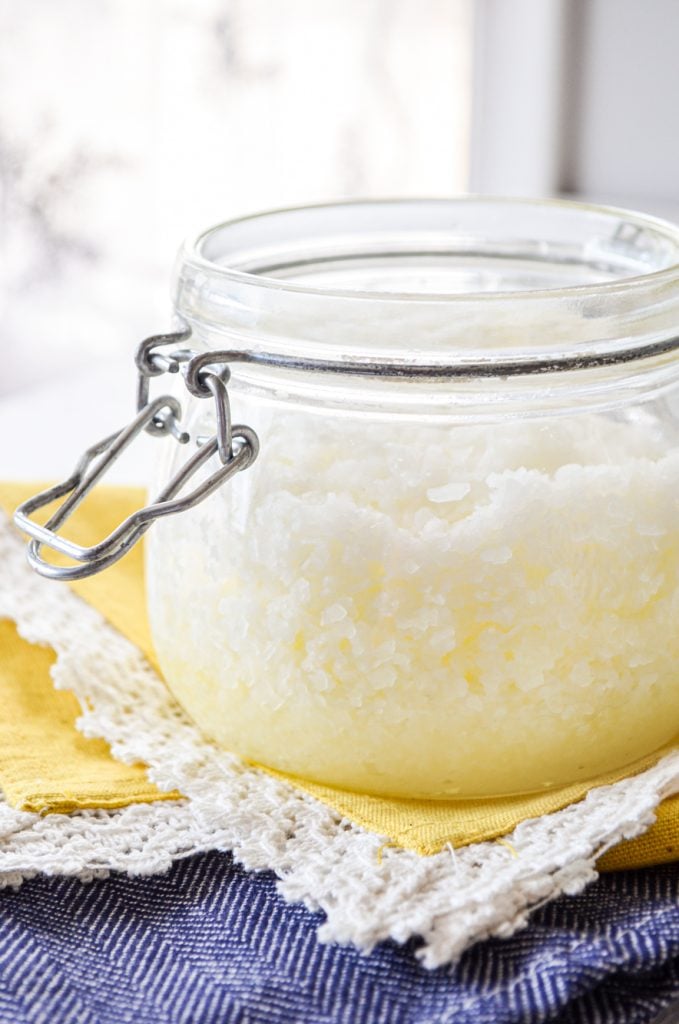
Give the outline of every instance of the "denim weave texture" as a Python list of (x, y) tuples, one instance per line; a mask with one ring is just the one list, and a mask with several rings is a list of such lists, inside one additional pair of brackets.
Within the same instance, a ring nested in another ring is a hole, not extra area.
[(414, 941), (402, 947), (387, 942), (366, 956), (351, 948), (319, 945), (315, 933), (321, 916), (279, 898), (272, 874), (251, 874), (234, 864), (229, 855), (215, 852), (177, 862), (166, 875), (151, 877), (114, 876), (86, 884), (73, 879), (36, 877), (17, 890), (0, 892), (0, 1023), (7, 1024), (327, 1024), (536, 1024), (548, 1021), (572, 1024), (646, 1024), (679, 995), (679, 865), (605, 875), (581, 895), (561, 899), (534, 912), (528, 928), (506, 940), (490, 940), (470, 949), (456, 966), (429, 971), (417, 963)]

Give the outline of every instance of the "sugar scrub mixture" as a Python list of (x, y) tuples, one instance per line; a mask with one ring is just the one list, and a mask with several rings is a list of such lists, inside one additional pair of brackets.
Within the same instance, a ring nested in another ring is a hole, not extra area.
[(679, 732), (679, 462), (653, 418), (593, 415), (474, 426), (357, 421), (277, 408), (268, 420), (254, 422), (262, 441), (259, 460), (190, 514), (161, 522), (149, 536), (151, 621), (166, 678), (181, 703), (209, 736), (248, 759), (340, 787), (402, 796), (451, 797), (530, 791), (588, 777), (657, 749)]

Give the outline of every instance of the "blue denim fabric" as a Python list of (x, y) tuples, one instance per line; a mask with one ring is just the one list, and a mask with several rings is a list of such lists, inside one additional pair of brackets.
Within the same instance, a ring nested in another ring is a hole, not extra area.
[(561, 899), (535, 913), (527, 929), (508, 940), (483, 942), (468, 952), (457, 966), (427, 971), (414, 958), (415, 942), (401, 948), (388, 942), (367, 956), (349, 948), (319, 945), (315, 933), (320, 917), (278, 898), (272, 875), (244, 873), (226, 854), (211, 853), (177, 863), (166, 876), (147, 878), (116, 877), (84, 885), (75, 880), (36, 878), (17, 891), (0, 892), (0, 1022), (10, 1024), (170, 1024), (335, 1024), (507, 1024), (550, 1021), (572, 1024), (646, 1024), (679, 993), (679, 865), (605, 876), (578, 897)]

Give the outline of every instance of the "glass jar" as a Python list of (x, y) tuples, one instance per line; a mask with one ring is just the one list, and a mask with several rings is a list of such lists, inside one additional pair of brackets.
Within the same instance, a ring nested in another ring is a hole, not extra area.
[[(147, 566), (149, 613), (158, 656), (169, 686), (205, 734), (247, 759), (331, 785), (379, 794), (447, 798), (533, 791), (590, 778), (655, 751), (679, 733), (679, 363), (679, 228), (635, 213), (569, 203), (465, 198), (459, 200), (360, 202), (270, 213), (217, 226), (183, 249), (176, 267), (175, 307), (191, 331), (191, 349), (283, 354), (286, 365), (232, 364), (229, 392), (234, 419), (255, 429), (261, 443), (258, 459), (195, 509), (157, 523), (148, 535)], [(193, 438), (214, 433), (210, 404), (195, 399), (183, 421)], [(165, 442), (157, 479), (164, 482), (187, 456), (181, 447)], [(321, 359), (334, 363), (337, 372), (319, 372), (306, 364)], [(361, 360), (379, 367), (370, 375), (350, 370)]]

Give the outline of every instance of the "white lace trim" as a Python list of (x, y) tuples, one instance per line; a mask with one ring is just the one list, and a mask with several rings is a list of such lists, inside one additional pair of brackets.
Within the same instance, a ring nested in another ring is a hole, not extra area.
[[(161, 861), (163, 839), (168, 859), (203, 848), (229, 849), (246, 868), (275, 870), (283, 897), (324, 911), (327, 919), (318, 932), (322, 940), (356, 944), (366, 950), (389, 938), (402, 942), (415, 935), (424, 940), (418, 954), (429, 968), (454, 960), (472, 943), (488, 936), (506, 936), (525, 925), (531, 909), (564, 893), (575, 893), (596, 878), (595, 859), (621, 840), (642, 834), (653, 822), (655, 808), (664, 797), (679, 790), (679, 752), (666, 757), (657, 766), (633, 778), (591, 791), (585, 800), (552, 815), (523, 822), (503, 843), (487, 842), (426, 857), (384, 844), (386, 840), (342, 819), (323, 804), (280, 781), (247, 766), (205, 740), (184, 714), (140, 652), (67, 588), (38, 578), (26, 565), (20, 541), (5, 521), (0, 527), (0, 563), (4, 568), (0, 592), (0, 617), (12, 618), (27, 641), (52, 645), (58, 656), (52, 671), (56, 687), (73, 691), (84, 710), (78, 724), (84, 735), (104, 738), (120, 760), (148, 764), (150, 778), (163, 790), (179, 789), (190, 804), (171, 804), (167, 816), (188, 814), (192, 847), (179, 849), (171, 828), (159, 827), (149, 864)], [(105, 846), (100, 859), (83, 865), (83, 870), (128, 869)], [(152, 805), (161, 819), (167, 805)], [(36, 826), (26, 822), (21, 828), (29, 832)], [(88, 820), (86, 812), (70, 818)], [(107, 816), (92, 811), (99, 822)], [(108, 816), (113, 821), (126, 813)]]
[(19, 811), (11, 807), (0, 796), (0, 888), (17, 887), (21, 882), (38, 874), (75, 876), (84, 881), (107, 876), (112, 870), (135, 875), (150, 875), (168, 871), (173, 861), (214, 847), (213, 837), (205, 828), (198, 825), (187, 801), (168, 801), (133, 805), (116, 811), (86, 810), (70, 814), (41, 815)]

